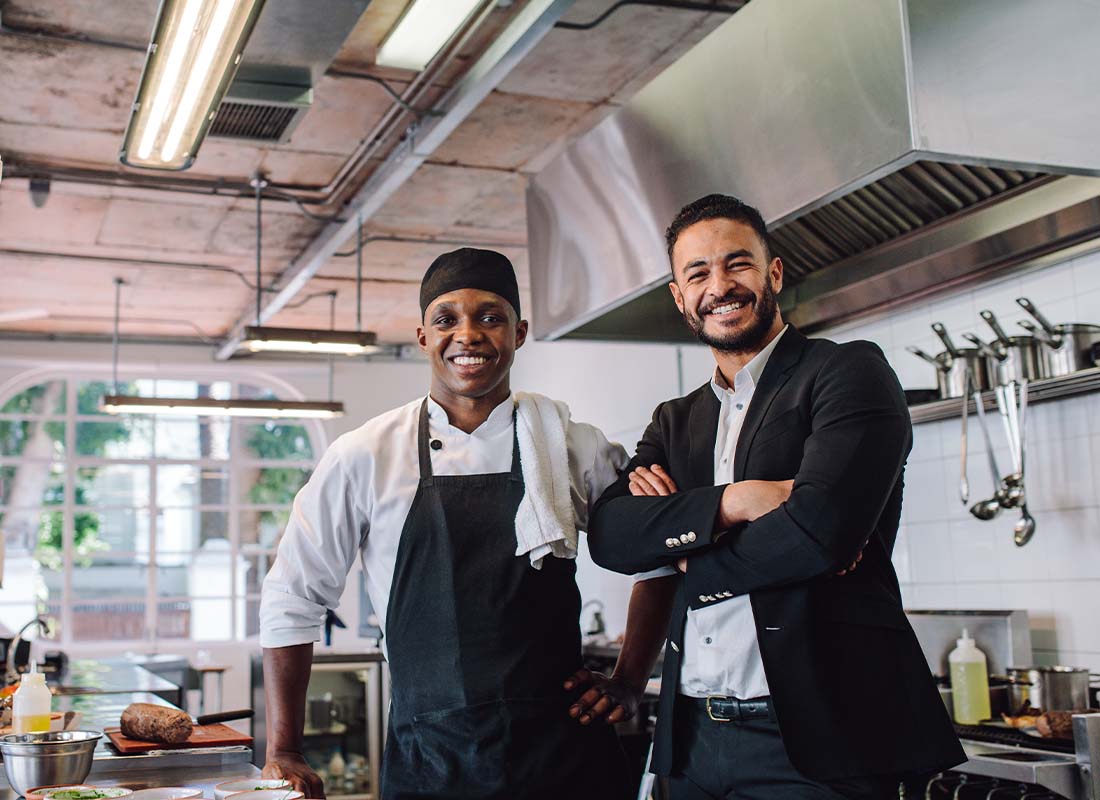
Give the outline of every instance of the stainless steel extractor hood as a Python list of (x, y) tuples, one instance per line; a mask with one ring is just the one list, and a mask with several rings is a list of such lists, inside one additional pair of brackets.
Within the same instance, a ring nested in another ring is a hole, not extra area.
[(537, 337), (672, 341), (688, 337), (668, 295), (663, 230), (681, 205), (709, 192), (732, 193), (757, 206), (770, 225), (788, 277), (781, 299), (787, 317), (808, 331), (932, 293), (1100, 236), (1100, 105), (1096, 101), (1096, 32), (1100, 30), (1100, 4), (1092, 0), (966, 0), (753, 0), (606, 120), (571, 145), (530, 182), (527, 199), (534, 330)]

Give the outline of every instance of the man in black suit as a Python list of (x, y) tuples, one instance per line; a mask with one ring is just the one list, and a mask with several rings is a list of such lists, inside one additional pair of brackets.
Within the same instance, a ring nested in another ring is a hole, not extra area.
[(765, 225), (758, 211), (729, 196), (710, 195), (684, 207), (667, 231), (674, 301), (695, 335), (712, 349), (716, 362), (715, 378), (687, 396), (659, 404), (627, 470), (601, 498), (590, 523), (589, 544), (595, 562), (613, 571), (650, 577), (635, 584), (622, 656), (611, 679), (579, 673), (574, 685), (594, 684), (571, 711), (583, 723), (630, 716), (668, 627), (653, 771), (669, 776), (674, 798), (896, 798), (899, 777), (955, 766), (965, 759), (901, 603), (899, 586), (890, 559), (900, 520), (904, 466), (913, 438), (902, 388), (879, 348), (866, 340), (842, 344), (805, 337), (783, 321), (775, 298), (783, 285), (783, 263), (771, 254)]

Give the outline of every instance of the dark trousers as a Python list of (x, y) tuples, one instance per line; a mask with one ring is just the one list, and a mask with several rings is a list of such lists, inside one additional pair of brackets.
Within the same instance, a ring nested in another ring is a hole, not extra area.
[(681, 773), (670, 777), (671, 800), (892, 800), (898, 797), (898, 779), (877, 777), (853, 779), (824, 783), (807, 778), (798, 773), (788, 758), (776, 722), (769, 718), (717, 723), (708, 717), (703, 702), (684, 697), (678, 697), (675, 730), (677, 745), (686, 755)]

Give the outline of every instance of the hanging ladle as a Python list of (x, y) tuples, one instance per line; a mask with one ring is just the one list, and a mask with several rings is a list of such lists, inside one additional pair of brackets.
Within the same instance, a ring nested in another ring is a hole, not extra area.
[(997, 464), (993, 449), (993, 444), (986, 420), (984, 406), (980, 390), (976, 388), (973, 394), (979, 424), (985, 441), (988, 459), (995, 494), (993, 498), (979, 501), (972, 505), (969, 510), (972, 515), (981, 520), (991, 520), (1001, 512), (1001, 474)]
[(1019, 459), (1020, 463), (1021, 517), (1014, 526), (1014, 543), (1021, 547), (1027, 544), (1033, 536), (1037, 527), (1036, 521), (1027, 509), (1026, 496), (1023, 485), (1024, 477), (1025, 446), (1028, 388), (1028, 383), (1025, 379), (1021, 384), (1021, 389), (1019, 417)]
[(971, 383), (969, 365), (967, 365), (964, 372), (964, 389), (962, 397), (961, 439), (960, 474), (960, 485), (959, 489), (961, 502), (965, 506), (969, 499), (969, 488), (967, 464), (968, 452), (968, 408), (970, 400), (969, 389)]

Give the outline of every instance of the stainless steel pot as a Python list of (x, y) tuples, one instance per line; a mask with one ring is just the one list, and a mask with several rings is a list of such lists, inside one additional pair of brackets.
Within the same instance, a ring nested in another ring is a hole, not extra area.
[(992, 388), (991, 371), (988, 359), (978, 348), (956, 348), (942, 324), (934, 323), (932, 328), (944, 343), (946, 349), (934, 357), (915, 347), (907, 348), (909, 352), (927, 361), (936, 368), (937, 388), (941, 399), (960, 398), (967, 393), (967, 372), (970, 374), (970, 387), (984, 391)]
[(1005, 385), (1014, 381), (1018, 383), (1024, 380), (1036, 380), (1047, 376), (1047, 365), (1043, 343), (1032, 335), (1008, 336), (1000, 325), (992, 311), (983, 309), (980, 314), (994, 333), (995, 339), (991, 344), (986, 344), (972, 334), (966, 334), (965, 338), (981, 350), (989, 358), (994, 374), (994, 382), (999, 385)]
[(1043, 345), (1042, 355), (1046, 363), (1047, 374), (1051, 377), (1059, 377), (1094, 367), (1093, 348), (1100, 343), (1100, 325), (1077, 323), (1052, 325), (1027, 298), (1017, 298), (1016, 302), (1036, 320), (1040, 327), (1036, 328), (1032, 323), (1026, 321), (1018, 323), (1039, 339)]
[(1055, 665), (1045, 666), (1011, 667), (1006, 670), (1006, 677), (1011, 681), (1010, 704), (1015, 710), (1027, 705), (1044, 711), (1065, 711), (1089, 708), (1090, 673), (1088, 669)]

